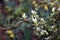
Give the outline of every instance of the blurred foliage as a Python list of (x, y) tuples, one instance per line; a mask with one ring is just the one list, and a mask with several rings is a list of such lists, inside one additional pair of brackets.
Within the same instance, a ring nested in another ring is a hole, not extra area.
[[(5, 26), (6, 30), (4, 33), (6, 37), (7, 40), (60, 40), (60, 10), (57, 9), (60, 9), (59, 7), (60, 5), (57, 4), (59, 4), (59, 0), (53, 1), (52, 1), (49, 3), (43, 0), (39, 1), (40, 0), (2, 0), (4, 1), (1, 0), (0, 3), (1, 1), (0, 5), (1, 3), (0, 8), (0, 23), (1, 31)], [(2, 7), (3, 6), (3, 9), (1, 9)], [(4, 4), (5, 6), (2, 5)], [(3, 1), (4, 3), (2, 3)], [(53, 12), (52, 10), (53, 8)]]

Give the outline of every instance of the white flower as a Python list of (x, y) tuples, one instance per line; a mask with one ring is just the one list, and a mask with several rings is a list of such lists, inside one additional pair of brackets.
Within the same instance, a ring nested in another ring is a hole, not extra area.
[(60, 11), (60, 8), (58, 8), (58, 11)]
[(36, 27), (36, 30), (39, 31), (40, 31), (40, 27)]
[(52, 25), (51, 28), (53, 29), (55, 26), (56, 25)]
[(32, 21), (33, 21), (35, 26), (38, 26), (38, 21), (36, 17), (32, 17)]
[(32, 10), (31, 9), (31, 13), (34, 15), (38, 14), (37, 13), (36, 11)]
[(56, 8), (57, 7), (53, 7), (52, 10), (52, 12), (54, 12)]
[(42, 33), (41, 31), (41, 35), (44, 35), (43, 31)]
[(22, 18), (26, 19), (27, 17), (25, 13), (23, 13), (22, 16)]
[(41, 35), (44, 35), (44, 33), (48, 35), (48, 32), (45, 30), (41, 30)]
[(45, 24), (47, 22), (42, 18), (41, 19), (40, 18), (41, 24)]
[(35, 16), (31, 15), (34, 17), (36, 17), (38, 20), (39, 16), (37, 15), (33, 15)]
[(32, 21), (35, 23), (37, 23), (37, 18), (35, 17), (34, 19), (32, 16)]

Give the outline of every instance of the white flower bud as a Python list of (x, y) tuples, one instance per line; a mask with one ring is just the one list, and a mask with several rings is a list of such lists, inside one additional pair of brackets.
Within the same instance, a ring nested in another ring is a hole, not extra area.
[(41, 20), (42, 21), (44, 22), (45, 21), (42, 17)]
[(56, 25), (52, 25), (51, 28), (53, 29), (55, 26)]
[(54, 12), (56, 8), (57, 7), (53, 7), (52, 10), (52, 12)]
[(22, 16), (22, 18), (26, 19), (27, 17), (25, 13), (23, 13)]
[(41, 19), (40, 18), (41, 24), (45, 24), (47, 22), (42, 18)]

